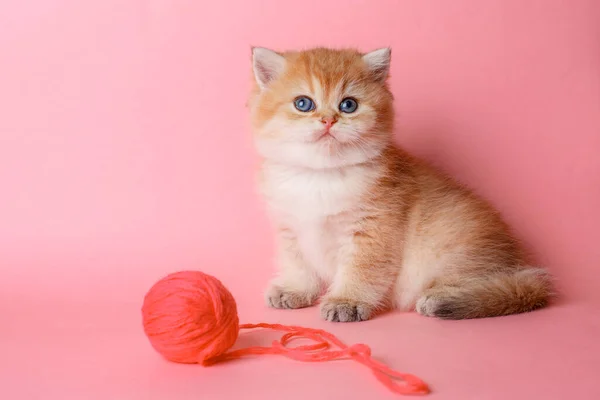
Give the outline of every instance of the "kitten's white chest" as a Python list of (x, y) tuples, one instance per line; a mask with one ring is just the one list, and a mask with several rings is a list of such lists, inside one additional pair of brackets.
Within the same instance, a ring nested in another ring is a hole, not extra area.
[(334, 272), (337, 254), (340, 244), (348, 242), (347, 236), (352, 234), (352, 218), (348, 219), (352, 212), (359, 209), (360, 202), (373, 177), (373, 171), (358, 167), (345, 170), (310, 170), (277, 165), (266, 165), (264, 171), (264, 185), (263, 189), (271, 211), (277, 222), (293, 230), (297, 237), (301, 252), (306, 261), (325, 275), (330, 275)]
[(292, 220), (301, 224), (314, 220), (322, 220), (358, 208), (362, 198), (373, 180), (375, 172), (368, 168), (359, 166), (342, 169), (320, 170), (315, 170), (285, 166), (274, 164), (266, 164), (263, 170), (263, 190), (271, 210), (277, 219)]

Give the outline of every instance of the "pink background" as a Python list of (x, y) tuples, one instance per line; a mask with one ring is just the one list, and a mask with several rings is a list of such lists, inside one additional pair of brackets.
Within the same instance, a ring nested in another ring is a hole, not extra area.
[[(0, 3), (0, 399), (259, 399), (394, 398), (366, 370), (348, 361), (309, 366), (275, 357), (247, 360), (207, 369), (166, 363), (153, 352), (141, 330), (139, 309), (146, 289), (167, 272), (198, 268), (220, 277), (238, 300), (241, 320), (290, 323), (328, 329), (346, 341), (371, 343), (374, 354), (395, 368), (417, 374), (432, 385), (434, 399), (599, 399), (600, 321), (600, 250), (597, 231), (600, 214), (600, 2), (592, 0), (316, 1), (250, 1), (208, 2), (189, 0), (19, 0)], [(356, 46), (364, 50), (393, 46), (392, 85), (396, 98), (398, 141), (455, 175), (494, 202), (548, 268), (558, 277), (564, 296), (555, 306), (533, 314), (478, 321), (446, 322), (396, 312), (366, 323), (344, 325), (321, 322), (315, 309), (292, 312), (268, 310), (262, 304), (262, 291), (271, 272), (272, 238), (252, 181), (255, 162), (245, 108), (250, 79), (250, 44), (286, 49), (317, 45)]]

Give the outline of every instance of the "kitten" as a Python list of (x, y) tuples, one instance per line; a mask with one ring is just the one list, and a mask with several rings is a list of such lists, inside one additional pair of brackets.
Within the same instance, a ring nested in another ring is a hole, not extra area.
[(253, 69), (256, 83), (249, 102), (256, 147), (261, 159), (260, 184), (277, 231), (279, 272), (266, 292), (266, 302), (270, 307), (294, 309), (314, 305), (324, 292), (320, 305), (321, 316), (327, 320), (344, 322), (366, 320), (387, 309), (415, 310), (422, 315), (450, 319), (490, 317), (530, 311), (547, 305), (551, 287), (549, 276), (544, 270), (528, 266), (522, 249), (499, 214), (485, 201), (453, 180), (393, 144), (393, 98), (387, 84), (391, 54), (390, 49), (380, 49), (364, 54), (351, 50), (312, 49), (307, 51), (279, 53), (263, 48), (253, 48)]

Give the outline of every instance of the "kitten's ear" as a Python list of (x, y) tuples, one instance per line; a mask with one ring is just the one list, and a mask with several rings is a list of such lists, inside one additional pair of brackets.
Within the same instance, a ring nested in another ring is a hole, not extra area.
[(252, 47), (253, 70), (256, 81), (262, 90), (265, 88), (283, 72), (285, 65), (285, 58), (280, 54), (274, 51), (265, 48), (257, 47)]
[(387, 78), (389, 74), (391, 58), (391, 48), (381, 48), (368, 53), (363, 55), (362, 59), (366, 64), (368, 69), (372, 74), (376, 80), (380, 82), (384, 82)]

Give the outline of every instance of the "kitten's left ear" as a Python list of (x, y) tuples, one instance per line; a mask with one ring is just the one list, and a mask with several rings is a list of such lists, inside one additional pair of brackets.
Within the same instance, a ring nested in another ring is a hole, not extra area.
[(362, 60), (366, 63), (368, 69), (373, 75), (375, 79), (379, 82), (384, 82), (387, 78), (389, 74), (391, 58), (391, 48), (382, 48), (370, 52), (362, 56)]
[(261, 89), (265, 89), (269, 83), (276, 79), (283, 71), (285, 66), (285, 59), (281, 54), (269, 49), (258, 47), (253, 47), (252, 51), (253, 69), (256, 81)]

